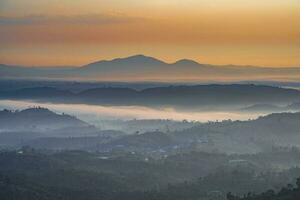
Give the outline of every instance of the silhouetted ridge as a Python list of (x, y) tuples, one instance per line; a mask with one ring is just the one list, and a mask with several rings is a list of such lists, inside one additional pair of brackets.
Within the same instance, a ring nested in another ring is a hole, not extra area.
[(242, 108), (257, 104), (284, 104), (288, 105), (294, 102), (300, 102), (300, 90), (288, 89), (270, 86), (234, 84), (227, 85), (213, 84), (211, 85), (201, 85), (189, 86), (185, 85), (179, 86), (156, 87), (140, 90), (136, 90), (124, 87), (104, 87), (85, 90), (78, 93), (74, 93), (67, 91), (44, 87), (39, 88), (30, 88), (0, 93), (2, 99), (35, 99), (53, 102), (74, 103), (101, 104), (102, 103), (114, 105), (152, 105), (189, 106), (213, 106), (238, 105)]
[(92, 97), (101, 97), (99, 96), (108, 97), (127, 97), (132, 95), (136, 95), (138, 93), (136, 90), (128, 88), (120, 88), (112, 87), (108, 87), (106, 88), (98, 88), (86, 90), (78, 94), (79, 96)]
[(201, 65), (199, 63), (193, 60), (187, 59), (182, 59), (177, 61), (173, 64), (178, 65), (186, 65), (191, 66), (192, 65), (196, 66), (197, 65)]
[(147, 64), (163, 64), (164, 62), (157, 59), (149, 56), (139, 55), (133, 55), (135, 56), (131, 56), (126, 58), (119, 58), (112, 61), (117, 61), (121, 62), (123, 61), (131, 63), (140, 64), (144, 63)]
[(125, 65), (141, 65), (141, 67), (144, 65), (159, 65), (166, 64), (164, 62), (152, 57), (141, 55), (135, 55), (133, 56), (132, 56), (124, 58), (118, 58), (111, 60), (104, 60), (91, 63), (84, 66), (82, 67), (85, 68), (86, 68), (98, 65), (98, 66), (102, 66), (106, 64), (109, 65), (116, 65), (120, 66)]

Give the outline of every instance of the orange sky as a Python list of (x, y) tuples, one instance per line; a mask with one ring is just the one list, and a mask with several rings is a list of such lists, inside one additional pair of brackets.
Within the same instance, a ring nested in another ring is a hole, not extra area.
[(240, 0), (154, 0), (150, 1), (124, 0), (38, 0), (0, 0), (0, 63), (11, 64), (43, 66), (56, 65), (82, 65), (96, 60), (127, 56), (135, 54), (147, 54), (171, 62), (183, 58), (190, 58), (202, 63), (221, 64), (234, 64), (272, 66), (300, 66), (300, 0), (254, 0), (250, 1)]

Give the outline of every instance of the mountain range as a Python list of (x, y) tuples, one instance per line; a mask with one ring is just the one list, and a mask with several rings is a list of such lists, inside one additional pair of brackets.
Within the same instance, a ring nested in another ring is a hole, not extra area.
[[(130, 88), (114, 87), (104, 87), (84, 90), (79, 92), (74, 92), (52, 87), (43, 87), (25, 88), (8, 91), (0, 91), (0, 99), (11, 100), (30, 100), (47, 102), (70, 103), (79, 103), (97, 105), (111, 105), (134, 106), (138, 105), (143, 106), (168, 106), (182, 108), (207, 108), (211, 110), (214, 108), (242, 108), (258, 104), (272, 104), (290, 107), (283, 110), (289, 110), (295, 107), (299, 108), (295, 103), (300, 102), (300, 92), (299, 90), (260, 85), (244, 84), (232, 84), (224, 85), (212, 84), (210, 85), (199, 85), (189, 86), (183, 85), (179, 86), (157, 87), (149, 88), (141, 90), (135, 90)], [(253, 110), (251, 107), (245, 110)]]
[(228, 81), (251, 80), (296, 80), (300, 75), (300, 68), (279, 68), (248, 66), (228, 65), (218, 66), (220, 65), (201, 64), (195, 61), (187, 59), (183, 59), (175, 62), (176, 63), (167, 63), (152, 57), (141, 55), (136, 55), (128, 57), (109, 60), (103, 60), (77, 67), (53, 67), (41, 68), (43, 67), (16, 66), (0, 64), (0, 78), (17, 78), (40, 79), (46, 78), (51, 79), (85, 80), (112, 81), (163, 81), (161, 82), (171, 81), (175, 82), (182, 81), (190, 82), (197, 81)]

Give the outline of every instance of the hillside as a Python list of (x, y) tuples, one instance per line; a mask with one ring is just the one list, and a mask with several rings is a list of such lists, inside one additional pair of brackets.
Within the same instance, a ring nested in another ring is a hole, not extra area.
[[(28, 144), (32, 141), (38, 139), (52, 137), (60, 137), (58, 138), (72, 137), (95, 136), (100, 134), (99, 130), (95, 127), (75, 117), (65, 114), (58, 114), (51, 111), (45, 108), (36, 107), (34, 108), (29, 108), (24, 110), (16, 111), (4, 110), (0, 111), (0, 148), (17, 148), (24, 145)], [(46, 145), (41, 148), (47, 148), (47, 145)]]
[(55, 130), (64, 128), (69, 127), (86, 127), (90, 125), (72, 116), (64, 114), (57, 114), (45, 108), (35, 107), (37, 108), (29, 108), (24, 110), (18, 111), (14, 111), (4, 110), (0, 111), (0, 125), (1, 129), (6, 130), (11, 130), (26, 129), (26, 131), (33, 130), (40, 131), (52, 129)]
[(165, 133), (161, 132), (149, 132), (141, 134), (128, 135), (107, 143), (101, 146), (102, 151), (113, 150), (134, 151), (147, 154), (160, 155), (168, 155), (180, 152), (189, 151), (220, 152), (232, 154), (233, 153), (241, 154), (246, 153), (254, 153), (272, 150), (273, 147), (280, 146), (286, 147), (293, 146), (299, 146), (300, 142), (300, 135), (299, 137), (300, 127), (299, 123), (300, 119), (300, 113), (275, 113), (254, 120), (244, 121), (229, 121), (205, 123), (194, 126), (194, 127), (172, 132)]

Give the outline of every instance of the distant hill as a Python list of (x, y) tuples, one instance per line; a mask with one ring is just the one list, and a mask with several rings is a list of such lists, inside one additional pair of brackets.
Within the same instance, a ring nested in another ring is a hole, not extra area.
[(291, 104), (286, 107), (287, 110), (300, 110), (300, 102), (295, 102)]
[(106, 130), (101, 130), (73, 116), (65, 114), (58, 114), (45, 108), (37, 107), (18, 111), (4, 110), (0, 111), (0, 148), (17, 148), (24, 145), (29, 145), (40, 148), (47, 149), (54, 149), (58, 150), (63, 149), (76, 149), (95, 150), (98, 144), (110, 141), (111, 139), (121, 137), (124, 133), (120, 131)]
[(175, 152), (194, 151), (234, 153), (255, 153), (265, 151), (269, 151), (274, 147), (282, 147), (299, 146), (300, 142), (300, 113), (275, 113), (252, 120), (242, 121), (232, 121), (230, 120), (219, 122), (197, 123), (193, 126), (188, 126), (184, 129), (159, 131), (150, 131), (141, 133), (137, 132), (134, 134), (126, 134), (121, 131), (102, 131), (74, 117), (64, 114), (57, 114), (44, 108), (31, 108), (20, 111), (12, 111), (4, 110), (0, 112), (0, 147), (16, 147), (24, 145), (28, 145), (38, 148), (42, 148), (59, 150), (66, 149), (95, 150), (105, 152), (115, 150), (119, 150), (129, 152), (139, 152), (145, 154), (167, 155)]
[(23, 110), (19, 111), (15, 111), (5, 110), (0, 111), (0, 129), (5, 130), (23, 130), (30, 131), (28, 130), (43, 131), (56, 130), (68, 127), (86, 127), (90, 125), (80, 120), (75, 117), (65, 114), (57, 114), (45, 108), (35, 107), (37, 108), (30, 108)]
[(193, 127), (178, 131), (168, 132), (149, 132), (141, 134), (127, 135), (116, 140), (110, 142), (101, 146), (103, 151), (112, 150), (120, 150), (153, 153), (165, 155), (179, 151), (197, 151), (231, 153), (243, 154), (244, 153), (255, 153), (265, 151), (271, 151), (273, 147), (282, 146), (282, 147), (299, 146), (300, 142), (300, 123), (300, 113), (274, 113), (254, 120), (242, 121), (228, 121), (205, 123), (197, 125)]
[(141, 55), (136, 55), (128, 57), (109, 60), (102, 60), (78, 67), (53, 67), (46, 68), (28, 67), (0, 65), (0, 78), (34, 78), (71, 79), (76, 80), (81, 79), (111, 81), (160, 81), (164, 82), (169, 81), (178, 82), (186, 81), (190, 82), (197, 81), (213, 81), (222, 80), (226, 81), (251, 80), (281, 80), (294, 79), (300, 77), (300, 68), (273, 68), (249, 66), (243, 66), (227, 65), (221, 66), (197, 63), (196, 61), (186, 59), (182, 59), (173, 63), (167, 63), (152, 57)]
[(102, 146), (101, 148), (105, 150), (119, 149), (127, 151), (134, 151), (136, 150), (145, 152), (158, 151), (162, 150), (164, 148), (174, 144), (174, 142), (171, 136), (165, 133), (161, 132), (147, 132), (143, 134), (135, 134), (123, 137), (119, 139), (115, 140), (112, 141)]
[(73, 103), (98, 104), (101, 105), (131, 105), (154, 106), (173, 106), (191, 108), (207, 108), (212, 109), (220, 107), (239, 107), (246, 107), (254, 105), (279, 104), (287, 105), (300, 101), (300, 91), (293, 89), (286, 89), (277, 87), (257, 85), (237, 84), (221, 85), (213, 84), (211, 85), (179, 86), (155, 87), (141, 90), (137, 90), (121, 87), (106, 87), (90, 89), (76, 93), (49, 87), (40, 87), (19, 89), (11, 91), (0, 92), (0, 99), (21, 99), (40, 100), (52, 102)]
[(239, 153), (246, 152), (246, 153), (263, 151), (272, 149), (275, 146), (299, 146), (300, 142), (300, 138), (299, 134), (300, 130), (300, 113), (276, 113), (267, 115), (254, 120), (242, 121), (227, 121), (211, 123), (206, 123), (192, 128), (177, 132), (174, 134), (183, 141), (198, 141), (198, 147), (201, 148), (207, 144), (206, 149), (213, 150), (217, 150), (221, 152), (232, 152)]
[(241, 111), (250, 112), (278, 112), (283, 111), (286, 109), (283, 107), (278, 106), (271, 104), (254, 104), (256, 105), (252, 105), (241, 109)]
[(256, 104), (249, 106), (245, 107), (239, 110), (246, 112), (264, 112), (268, 113), (281, 112), (286, 112), (293, 111), (291, 112), (300, 111), (300, 102), (295, 102), (285, 106), (280, 106), (272, 104)]

